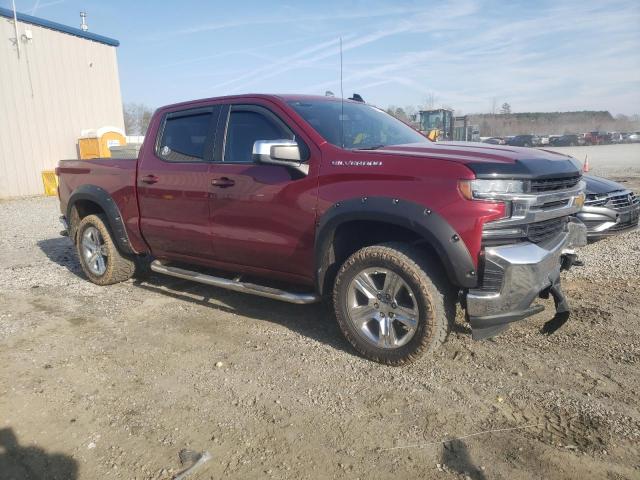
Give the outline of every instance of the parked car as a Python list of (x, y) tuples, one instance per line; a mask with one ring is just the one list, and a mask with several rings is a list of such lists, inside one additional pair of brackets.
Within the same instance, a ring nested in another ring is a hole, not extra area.
[(614, 144), (623, 143), (624, 141), (624, 134), (620, 132), (609, 132), (608, 134), (609, 142)]
[(588, 132), (584, 134), (584, 140), (586, 145), (601, 145), (609, 143), (609, 138), (606, 132), (592, 131), (593, 132)]
[(548, 135), (542, 135), (540, 136), (539, 137), (540, 143), (538, 144), (543, 145), (549, 145), (550, 141), (550, 136)]
[(530, 147), (540, 146), (540, 140), (538, 136), (534, 135), (518, 135), (513, 137), (507, 141), (507, 145), (513, 146)]
[(600, 177), (589, 175), (583, 177), (586, 182), (586, 199), (584, 207), (576, 216), (586, 225), (589, 239), (593, 240), (637, 228), (640, 214), (640, 198), (622, 184)]
[(571, 134), (569, 135), (564, 135), (557, 137), (552, 137), (549, 145), (556, 146), (576, 146), (580, 144), (580, 141), (578, 135)]
[(492, 137), (485, 139), (481, 142), (485, 143), (497, 145), (504, 145), (506, 144), (506, 140), (504, 138), (500, 137)]
[(584, 140), (585, 145), (592, 145), (597, 142), (597, 132), (585, 132), (582, 136)]
[(326, 97), (286, 95), (246, 95), (185, 102), (157, 109), (137, 159), (62, 160), (57, 169), (62, 222), (74, 243), (86, 278), (101, 286), (129, 280), (140, 257), (152, 256), (151, 270), (171, 276), (294, 303), (311, 303), (330, 296), (341, 331), (358, 352), (370, 359), (392, 365), (407, 363), (446, 340), (459, 292), (475, 339), (495, 336), (513, 322), (540, 312), (543, 307), (531, 304), (538, 295), (554, 295), (559, 313), (569, 311), (560, 287), (560, 271), (576, 257), (569, 249), (586, 244), (586, 227), (574, 217), (585, 199), (578, 161), (557, 153), (462, 142), (434, 143), (399, 120), (365, 103)]
[(635, 132), (628, 134), (628, 135), (625, 140), (626, 142), (631, 143), (635, 143), (640, 142), (640, 132)]

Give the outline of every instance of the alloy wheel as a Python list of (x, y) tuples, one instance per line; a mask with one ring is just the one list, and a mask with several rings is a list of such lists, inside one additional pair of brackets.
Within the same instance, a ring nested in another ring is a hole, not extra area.
[(362, 337), (377, 348), (394, 349), (407, 344), (416, 333), (420, 313), (414, 292), (400, 275), (388, 269), (382, 268), (369, 268), (361, 271), (353, 278), (349, 285), (347, 297), (347, 318)]
[(93, 226), (89, 226), (83, 231), (81, 242), (83, 257), (88, 268), (94, 275), (101, 276), (106, 272), (108, 258), (107, 251), (104, 240), (98, 229)]

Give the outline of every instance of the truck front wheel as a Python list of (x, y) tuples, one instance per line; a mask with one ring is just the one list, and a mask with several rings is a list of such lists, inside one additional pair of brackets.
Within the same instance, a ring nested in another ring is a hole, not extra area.
[(106, 223), (106, 219), (103, 214), (84, 216), (77, 229), (76, 240), (76, 247), (82, 269), (90, 281), (99, 285), (108, 285), (128, 280), (134, 273), (136, 267), (134, 260), (121, 254), (116, 247)]
[(446, 339), (454, 313), (454, 305), (448, 293), (450, 289), (436, 261), (431, 261), (417, 249), (403, 243), (389, 243), (362, 248), (346, 260), (337, 275), (334, 290), (334, 305), (337, 321), (344, 335), (359, 353), (372, 360), (389, 365), (400, 365), (413, 361), (425, 352), (434, 349)]

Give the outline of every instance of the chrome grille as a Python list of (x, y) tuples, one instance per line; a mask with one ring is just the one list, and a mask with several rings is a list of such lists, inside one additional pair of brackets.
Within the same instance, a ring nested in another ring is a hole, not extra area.
[(531, 180), (530, 183), (530, 192), (544, 192), (568, 189), (576, 186), (581, 179), (580, 174), (575, 176), (560, 178), (539, 179)]
[(638, 203), (639, 199), (634, 194), (627, 191), (628, 192), (612, 192), (609, 196), (608, 200), (605, 206), (611, 208), (615, 209), (619, 209), (629, 207)]
[(567, 222), (567, 217), (562, 217), (529, 224), (527, 230), (527, 239), (534, 243), (541, 243), (556, 236), (563, 231)]
[(620, 191), (610, 192), (609, 194), (596, 197), (588, 198), (585, 202), (586, 206), (611, 208), (615, 210), (628, 208), (640, 204), (640, 197), (627, 190), (625, 191)]
[(591, 206), (598, 207), (605, 206), (608, 200), (608, 197), (604, 196), (606, 197), (598, 197), (588, 198), (585, 202), (585, 206)]

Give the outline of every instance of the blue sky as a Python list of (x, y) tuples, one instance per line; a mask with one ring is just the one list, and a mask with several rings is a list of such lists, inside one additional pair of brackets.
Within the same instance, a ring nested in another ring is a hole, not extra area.
[[(555, 111), (595, 109), (627, 114), (640, 113), (640, 0), (510, 1), (465, 0), (428, 2), (374, 1), (273, 2), (189, 1), (172, 2), (154, 1), (15, 0), (19, 11), (77, 27), (80, 9), (87, 11), (90, 31), (118, 39), (121, 43), (118, 52), (123, 101), (143, 102), (153, 107), (181, 100), (238, 93), (256, 92), (324, 94), (327, 89), (339, 94), (339, 36), (343, 38), (345, 96), (358, 92), (369, 102), (383, 107), (425, 104), (429, 96), (435, 97), (436, 106), (446, 105), (464, 113), (490, 112), (495, 104), (510, 103), (514, 111)], [(11, 1), (0, 0), (0, 5), (11, 8)]]

